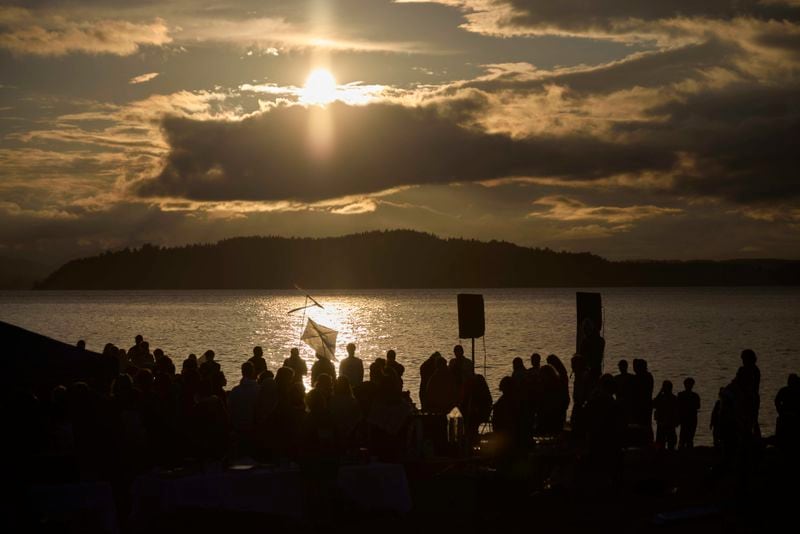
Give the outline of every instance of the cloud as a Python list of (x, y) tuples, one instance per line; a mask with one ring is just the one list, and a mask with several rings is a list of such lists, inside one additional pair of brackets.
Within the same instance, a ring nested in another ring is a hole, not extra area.
[[(365, 104), (380, 99), (388, 89), (386, 86), (377, 84), (364, 84), (359, 81), (343, 84), (337, 84), (329, 100), (336, 100), (353, 105)], [(267, 95), (276, 99), (281, 98), (296, 102), (305, 102), (307, 90), (303, 87), (291, 86), (283, 86), (273, 83), (263, 83), (259, 84), (243, 84), (239, 86), (240, 92)]]
[(800, 93), (800, 82), (781, 86), (763, 86), (750, 83), (737, 83), (687, 96), (683, 99), (665, 103), (650, 110), (651, 115), (661, 119), (633, 124), (618, 124), (618, 128), (641, 140), (647, 138), (653, 143), (684, 154), (684, 163), (673, 177), (675, 190), (689, 198), (700, 196), (722, 198), (741, 204), (798, 202), (800, 194), (796, 149), (796, 139), (800, 138), (800, 104), (796, 96)]
[(459, 8), (465, 13), (466, 22), (462, 27), (472, 32), (496, 36), (534, 36), (549, 35), (581, 37), (629, 42), (644, 41), (655, 41), (663, 44), (703, 39), (708, 35), (708, 21), (733, 21), (739, 19), (777, 20), (800, 21), (800, 6), (795, 2), (766, 2), (762, 0), (713, 0), (698, 2), (691, 0), (661, 0), (657, 2), (642, 2), (635, 0), (606, 0), (589, 2), (582, 0), (565, 0), (557, 2), (546, 0), (396, 0), (405, 3), (437, 3)]
[[(622, 174), (594, 181), (570, 180), (574, 187), (632, 187), (657, 188), (691, 202), (700, 199), (724, 200), (741, 205), (797, 202), (800, 196), (794, 141), (800, 134), (800, 108), (796, 97), (800, 92), (798, 57), (787, 44), (800, 37), (800, 26), (784, 21), (737, 19), (721, 25), (705, 20), (691, 23), (708, 27), (710, 37), (702, 42), (633, 54), (621, 60), (593, 66), (579, 66), (546, 70), (522, 63), (488, 65), (487, 75), (452, 85), (459, 90), (472, 89), (485, 94), (491, 111), (478, 119), (482, 127), (491, 132), (503, 132), (514, 136), (583, 134), (621, 145), (633, 143), (676, 156), (678, 163), (671, 169)], [(565, 181), (546, 176), (527, 176), (541, 184)]]
[(144, 74), (131, 78), (129, 82), (131, 84), (139, 84), (151, 81), (152, 80), (159, 76), (159, 72), (152, 72)]
[[(191, 116), (207, 119), (232, 117), (236, 112), (225, 107), (225, 93), (180, 91), (169, 95), (156, 95), (121, 105), (87, 101), (69, 103), (70, 112), (42, 118), (32, 123), (34, 128), (6, 134), (0, 153), (0, 198), (7, 200), (15, 199), (27, 208), (46, 206), (59, 209), (64, 206), (103, 206), (124, 200), (126, 184), (157, 173), (169, 148), (159, 129), (159, 121), (166, 114), (173, 116)], [(59, 110), (65, 103), (55, 101), (55, 105)]]
[(168, 29), (164, 20), (157, 18), (150, 22), (132, 22), (124, 20), (96, 20), (84, 19), (78, 20), (62, 15), (49, 12), (37, 12), (15, 7), (0, 7), (0, 47), (20, 55), (61, 56), (72, 53), (130, 55), (136, 52), (143, 46), (161, 46), (171, 42)]
[(522, 91), (541, 90), (549, 86), (567, 87), (572, 94), (585, 96), (611, 93), (632, 88), (659, 88), (688, 80), (704, 81), (708, 79), (709, 73), (723, 69), (737, 69), (736, 58), (742, 53), (738, 44), (713, 39), (705, 42), (689, 44), (664, 50), (653, 50), (633, 53), (621, 59), (602, 64), (589, 66), (583, 65), (550, 69), (538, 69), (534, 66), (526, 63), (486, 65), (487, 74), (476, 79), (463, 82), (462, 86), (493, 92), (505, 90)]
[[(597, 179), (611, 175), (648, 169), (670, 169), (675, 162), (674, 155), (635, 144), (621, 145), (582, 135), (536, 136), (519, 139), (503, 134), (490, 133), (468, 125), (470, 115), (480, 108), (481, 102), (454, 100), (414, 107), (384, 103), (353, 106), (336, 102), (324, 109), (298, 106), (280, 106), (240, 121), (207, 121), (170, 117), (163, 120), (162, 127), (171, 150), (160, 175), (136, 184), (136, 191), (141, 196), (186, 198), (196, 200), (291, 200), (312, 201), (373, 192), (409, 185), (478, 181), (514, 175), (556, 176), (565, 179)], [(321, 120), (329, 130), (329, 145), (323, 154), (315, 147), (313, 135), (319, 133)]]
[(683, 213), (682, 209), (644, 205), (618, 207), (620, 206), (589, 206), (578, 200), (562, 196), (547, 196), (534, 201), (534, 205), (547, 207), (546, 211), (532, 211), (527, 216), (568, 222), (579, 221), (600, 221), (613, 225), (625, 225), (645, 219), (667, 215), (673, 215)]
[(199, 17), (183, 20), (175, 34), (175, 40), (183, 43), (202, 42), (229, 43), (248, 47), (255, 46), (263, 53), (270, 55), (279, 55), (281, 50), (313, 49), (335, 51), (418, 53), (431, 53), (423, 43), (399, 41), (369, 40), (344, 35), (328, 27), (316, 29), (291, 22), (280, 16), (264, 17), (243, 17), (239, 16), (230, 18), (220, 17)]

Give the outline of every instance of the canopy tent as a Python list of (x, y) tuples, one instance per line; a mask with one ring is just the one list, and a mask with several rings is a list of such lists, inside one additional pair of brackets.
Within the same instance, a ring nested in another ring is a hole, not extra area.
[(104, 366), (104, 360), (100, 354), (87, 350), (82, 350), (73, 345), (67, 344), (0, 320), (0, 334), (4, 364), (11, 367), (6, 371), (17, 386), (31, 389), (43, 398), (48, 398), (53, 387), (57, 385), (68, 385), (78, 381), (93, 383), (104, 378), (114, 378), (109, 369)]

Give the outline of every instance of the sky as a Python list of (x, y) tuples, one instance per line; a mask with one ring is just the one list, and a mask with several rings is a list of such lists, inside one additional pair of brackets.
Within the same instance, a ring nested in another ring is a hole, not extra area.
[(447, 237), (506, 240), (525, 246), (592, 252), (611, 259), (800, 258), (800, 0), (592, 0), (58, 0), (0, 1), (0, 256), (31, 259), (46, 264), (144, 243), (179, 245), (245, 235), (330, 236), (381, 229), (413, 229)]

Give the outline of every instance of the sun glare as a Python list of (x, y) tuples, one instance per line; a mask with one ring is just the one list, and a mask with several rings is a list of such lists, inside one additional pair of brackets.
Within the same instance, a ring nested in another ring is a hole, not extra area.
[(309, 74), (304, 86), (302, 96), (302, 101), (309, 104), (315, 104), (322, 105), (330, 103), (337, 99), (337, 85), (334, 77), (327, 69), (316, 69)]

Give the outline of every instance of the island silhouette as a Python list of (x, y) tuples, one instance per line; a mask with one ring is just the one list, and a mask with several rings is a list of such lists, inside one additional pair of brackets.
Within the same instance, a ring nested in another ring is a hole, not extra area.
[(305, 287), (332, 289), (522, 287), (795, 285), (800, 284), (800, 260), (750, 259), (718, 261), (611, 261), (590, 253), (559, 252), (546, 248), (530, 248), (503, 241), (481, 241), (455, 238), (443, 239), (430, 234), (407, 230), (369, 232), (328, 238), (240, 237), (209, 244), (163, 247), (146, 244), (138, 248), (127, 248), (67, 262), (34, 286), (39, 289), (289, 289), (299, 284)]

